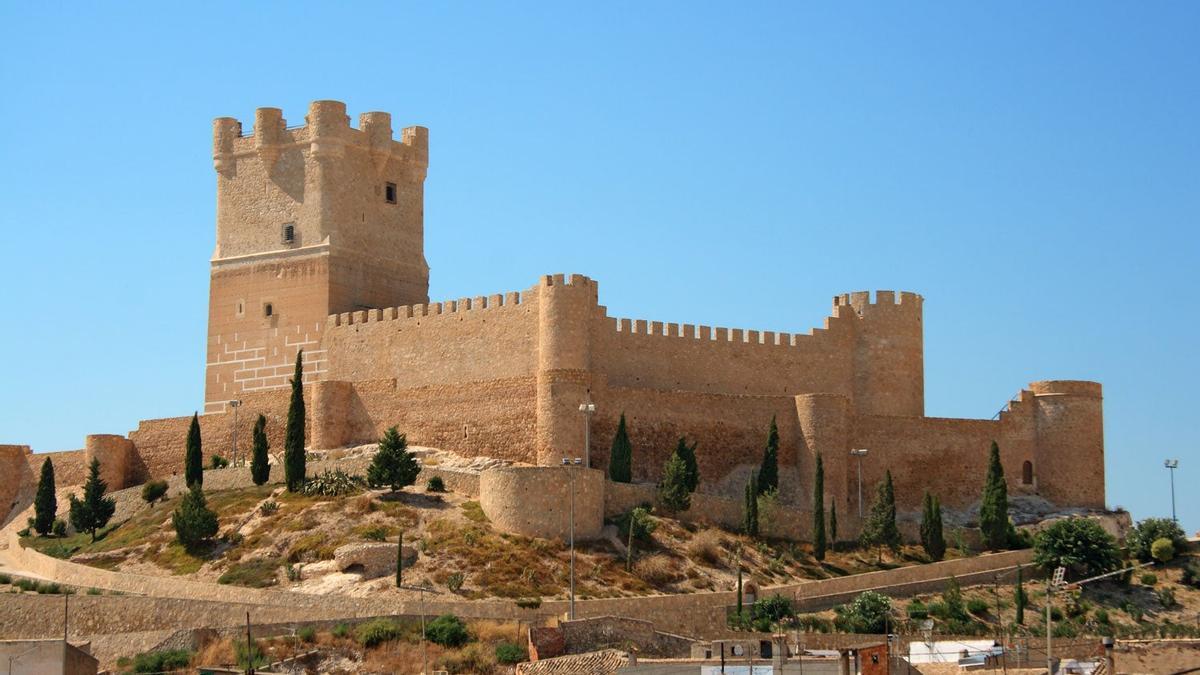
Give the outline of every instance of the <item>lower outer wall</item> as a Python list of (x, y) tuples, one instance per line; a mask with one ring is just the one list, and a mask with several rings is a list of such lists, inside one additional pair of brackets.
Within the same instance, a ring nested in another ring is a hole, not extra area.
[(605, 481), (601, 471), (570, 467), (513, 467), (485, 469), (480, 478), (480, 502), (484, 512), (496, 527), (504, 531), (534, 537), (567, 539), (571, 528), (572, 485), (574, 493), (574, 535), (576, 539), (585, 540), (599, 538), (603, 524), (605, 493)]

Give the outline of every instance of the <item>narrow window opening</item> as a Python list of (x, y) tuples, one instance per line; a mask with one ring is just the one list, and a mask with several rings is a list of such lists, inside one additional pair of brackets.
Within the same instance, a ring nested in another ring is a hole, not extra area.
[(1033, 466), (1031, 461), (1024, 461), (1022, 468), (1022, 483), (1026, 485), (1031, 485), (1033, 482)]
[(397, 187), (395, 183), (388, 182), (385, 187), (385, 199), (387, 203), (394, 204), (397, 202)]
[(242, 316), (244, 312), (244, 307), (243, 302), (239, 301), (236, 306), (236, 316)]
[(270, 302), (264, 305), (264, 314), (267, 318), (273, 316), (273, 306)]
[(282, 231), (282, 242), (289, 245), (295, 243), (295, 233), (293, 224), (284, 224)]

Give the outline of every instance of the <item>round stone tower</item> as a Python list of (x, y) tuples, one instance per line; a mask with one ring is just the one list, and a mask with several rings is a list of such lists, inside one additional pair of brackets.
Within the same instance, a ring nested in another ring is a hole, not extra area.
[(1036, 408), (1036, 441), (1033, 470), (1037, 478), (1038, 492), (1055, 504), (1099, 508), (1105, 508), (1104, 451), (1101, 384), (1095, 382), (1059, 380), (1035, 382), (1030, 385)]

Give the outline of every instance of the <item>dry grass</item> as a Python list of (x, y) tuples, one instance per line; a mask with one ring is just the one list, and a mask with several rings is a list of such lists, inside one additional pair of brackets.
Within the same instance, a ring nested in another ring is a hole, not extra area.
[(663, 586), (676, 582), (684, 578), (680, 561), (664, 554), (653, 554), (634, 562), (634, 574), (651, 585), (656, 587)]
[(506, 641), (519, 643), (521, 640), (520, 629), (515, 622), (504, 622), (489, 620), (479, 620), (468, 623), (468, 627), (472, 635), (482, 642), (495, 642)]
[(725, 538), (720, 531), (714, 528), (709, 528), (698, 533), (688, 543), (686, 549), (689, 556), (693, 559), (714, 567), (723, 566), (725, 562), (725, 553), (724, 548)]
[(368, 494), (364, 494), (350, 499), (346, 504), (346, 510), (349, 514), (361, 516), (376, 511), (376, 504), (372, 495)]

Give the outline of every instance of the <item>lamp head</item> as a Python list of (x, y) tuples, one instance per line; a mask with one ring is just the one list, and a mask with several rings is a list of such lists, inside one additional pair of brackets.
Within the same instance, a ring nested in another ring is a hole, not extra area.
[(1174, 469), (1178, 467), (1179, 463), (1179, 459), (1169, 459), (1164, 461), (1164, 467), (1170, 469)]

